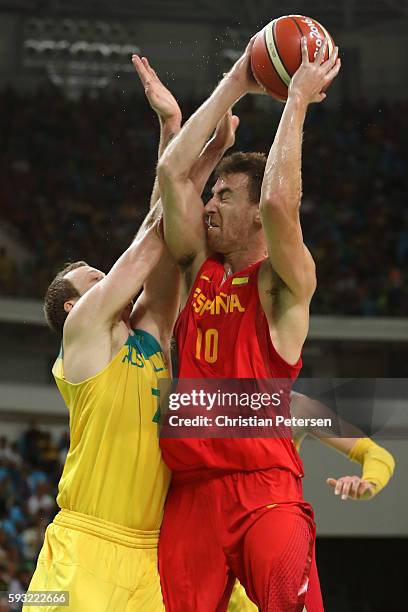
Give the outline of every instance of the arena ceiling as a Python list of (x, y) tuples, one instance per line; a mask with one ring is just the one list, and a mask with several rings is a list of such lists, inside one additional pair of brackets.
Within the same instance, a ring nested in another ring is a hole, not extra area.
[(394, 19), (408, 18), (408, 0), (239, 0), (68, 0), (0, 0), (0, 10), (18, 12), (40, 17), (81, 16), (104, 18), (110, 16), (117, 18), (129, 18), (154, 20), (181, 21), (212, 23), (249, 31), (254, 31), (274, 16), (292, 13), (299, 13), (313, 16), (321, 21), (332, 31), (357, 28)]

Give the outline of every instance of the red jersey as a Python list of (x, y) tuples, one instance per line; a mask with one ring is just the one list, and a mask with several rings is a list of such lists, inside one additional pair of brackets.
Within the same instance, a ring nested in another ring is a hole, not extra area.
[[(295, 380), (301, 368), (301, 357), (295, 365), (288, 364), (275, 350), (270, 335), (268, 322), (260, 301), (258, 289), (258, 272), (263, 260), (252, 265), (224, 280), (225, 271), (222, 261), (216, 257), (211, 257), (204, 262), (196, 278), (185, 306), (178, 318), (175, 329), (179, 358), (178, 378), (274, 378)], [(161, 438), (160, 443), (164, 460), (172, 471), (211, 469), (223, 471), (242, 471), (277, 467), (291, 470), (298, 476), (303, 476), (302, 463), (291, 438), (185, 438), (179, 439)], [(289, 416), (289, 404), (287, 410)]]

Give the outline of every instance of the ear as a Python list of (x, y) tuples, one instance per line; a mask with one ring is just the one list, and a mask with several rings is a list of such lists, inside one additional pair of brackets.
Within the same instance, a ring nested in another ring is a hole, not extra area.
[(64, 303), (64, 311), (67, 313), (69, 313), (73, 307), (77, 300), (76, 299), (72, 299), (67, 301)]

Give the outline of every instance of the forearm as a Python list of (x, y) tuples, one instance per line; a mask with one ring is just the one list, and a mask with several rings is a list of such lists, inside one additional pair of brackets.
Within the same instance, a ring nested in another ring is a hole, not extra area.
[[(164, 151), (168, 145), (179, 132), (181, 128), (181, 116), (163, 120), (159, 116), (160, 128), (160, 137), (158, 153), (158, 161), (161, 158)], [(157, 176), (156, 175), (150, 201), (150, 209), (152, 209), (158, 202), (160, 198), (160, 193)]]
[(301, 170), (303, 126), (306, 114), (307, 105), (295, 96), (288, 99), (284, 109), (275, 138), (268, 157), (261, 192), (261, 204), (277, 200), (297, 210), (300, 203), (302, 189)]
[(354, 444), (348, 455), (351, 460), (360, 463), (363, 471), (362, 475), (362, 479), (372, 482), (375, 485), (377, 493), (386, 486), (393, 474), (395, 466), (395, 462), (391, 454), (385, 449), (377, 444), (369, 438), (359, 438)]
[(81, 317), (78, 321), (82, 321), (81, 328), (86, 330), (92, 320), (94, 325), (102, 325), (111, 324), (138, 293), (146, 280), (158, 264), (164, 249), (164, 243), (158, 238), (156, 226), (137, 237), (117, 261), (107, 275), (90, 290), (83, 295), (80, 301), (81, 308), (77, 311)]
[(219, 147), (212, 139), (207, 144), (202, 151), (192, 168), (190, 174), (190, 178), (195, 188), (200, 195), (202, 193), (209, 178), (217, 165), (222, 158), (227, 148)]
[(162, 167), (176, 176), (188, 177), (194, 165), (197, 161), (206, 143), (213, 132), (217, 124), (223, 116), (245, 93), (241, 84), (231, 76), (226, 75), (210, 97), (192, 116), (186, 123), (178, 135), (168, 147), (162, 157)]
[(181, 127), (181, 115), (176, 117), (164, 120), (159, 119), (160, 123), (160, 138), (158, 154), (159, 161), (165, 150), (169, 144), (180, 131)]

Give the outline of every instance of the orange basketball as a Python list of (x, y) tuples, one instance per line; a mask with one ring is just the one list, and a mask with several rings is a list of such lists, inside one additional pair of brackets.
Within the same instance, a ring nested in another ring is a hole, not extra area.
[(328, 43), (325, 60), (332, 54), (335, 45), (332, 37), (324, 27), (314, 19), (299, 15), (290, 15), (274, 19), (257, 34), (251, 52), (251, 65), (254, 76), (260, 85), (262, 85), (269, 94), (278, 100), (285, 101), (288, 95), (288, 88), (291, 78), (301, 64), (301, 37), (306, 35), (310, 61), (312, 61), (327, 37)]

